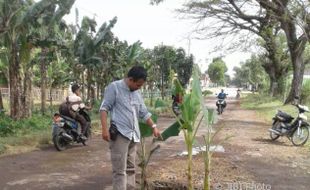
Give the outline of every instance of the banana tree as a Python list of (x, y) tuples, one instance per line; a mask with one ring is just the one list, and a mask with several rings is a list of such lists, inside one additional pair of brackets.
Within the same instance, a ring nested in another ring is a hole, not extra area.
[(31, 49), (31, 39), (28, 39), (31, 28), (39, 28), (40, 26), (38, 22), (46, 12), (52, 9), (57, 9), (53, 17), (55, 19), (68, 12), (73, 4), (75, 0), (42, 0), (36, 3), (32, 3), (32, 1), (8, 0), (4, 0), (0, 2), (0, 8), (1, 26), (5, 26), (0, 29), (1, 38), (4, 40), (4, 46), (8, 49), (9, 71), (10, 99), (10, 114), (13, 119), (18, 119), (24, 116), (21, 108), (28, 105), (21, 105), (27, 101), (22, 102), (22, 95), (24, 94), (22, 86), (22, 68), (21, 64), (29, 61), (30, 53), (29, 48)]
[[(87, 80), (88, 93), (87, 97), (90, 97), (91, 87), (93, 85), (94, 79), (93, 80), (94, 72), (98, 66), (104, 64), (103, 60), (100, 56), (100, 52), (103, 44), (107, 43), (111, 43), (113, 39), (113, 34), (111, 30), (117, 22), (117, 17), (115, 17), (108, 23), (103, 23), (97, 33), (95, 29), (96, 21), (85, 16), (82, 21), (81, 27), (76, 37), (74, 44), (74, 50), (75, 54), (78, 58), (79, 64), (82, 64), (86, 68), (87, 72), (87, 77), (86, 82)], [(82, 72), (82, 80), (84, 76)], [(81, 82), (84, 83), (84, 80)]]
[[(142, 190), (149, 189), (149, 184), (147, 180), (147, 167), (151, 157), (155, 152), (156, 150), (160, 148), (160, 145), (156, 144), (157, 141), (164, 141), (168, 139), (169, 137), (174, 136), (178, 136), (178, 135), (180, 131), (180, 126), (179, 122), (176, 121), (166, 129), (162, 132), (161, 137), (152, 140), (150, 144), (147, 144), (147, 138), (151, 137), (153, 134), (152, 129), (144, 123), (139, 121), (139, 125), (141, 134), (141, 141), (140, 143), (141, 147), (141, 151), (142, 152), (138, 153), (140, 159), (140, 163), (138, 165), (141, 169), (141, 176), (140, 185), (141, 183), (140, 189)], [(164, 107), (164, 102), (163, 104), (159, 98), (155, 104), (155, 109), (159, 108)], [(158, 118), (156, 114), (152, 114), (152, 119), (156, 124)]]
[(177, 118), (181, 127), (180, 128), (183, 132), (186, 145), (188, 154), (187, 159), (187, 167), (188, 189), (193, 190), (192, 175), (192, 150), (194, 141), (198, 130), (203, 120), (204, 115), (203, 111), (205, 108), (204, 102), (200, 86), (199, 78), (196, 70), (193, 75), (193, 80), (191, 84), (191, 89), (189, 94), (185, 94), (182, 86), (176, 78), (175, 82), (175, 89), (177, 94), (183, 96), (183, 101), (180, 106), (181, 113)]
[(41, 82), (40, 87), (41, 85), (41, 110), (42, 114), (45, 114), (46, 108), (46, 91), (48, 84), (47, 71), (51, 63), (56, 60), (55, 51), (58, 49), (62, 49), (66, 48), (67, 34), (66, 35), (67, 29), (67, 25), (62, 21), (62, 17), (66, 14), (74, 2), (74, 0), (71, 0), (66, 2), (60, 3), (58, 8), (54, 6), (48, 9), (42, 16), (42, 18), (36, 21), (37, 25), (41, 28), (35, 28), (35, 30), (31, 32), (30, 36), (33, 42), (32, 42), (34, 46), (41, 49), (40, 58)]
[[(152, 141), (150, 145), (147, 146), (146, 141), (147, 137), (153, 136), (152, 135), (152, 131), (145, 123), (141, 122), (139, 122), (139, 125), (142, 139), (141, 137), (141, 141), (140, 143), (141, 147), (141, 151), (138, 155), (140, 159), (140, 163), (138, 165), (141, 169), (141, 176), (140, 185), (141, 183), (140, 190), (149, 189), (149, 185), (147, 181), (147, 166), (149, 162), (151, 157), (156, 150), (160, 147), (159, 145), (155, 146), (154, 147), (154, 142), (156, 141)], [(157, 123), (157, 115), (153, 114), (152, 116), (152, 120), (156, 123)]]
[(54, 52), (57, 59), (51, 62), (50, 66), (49, 66), (47, 71), (49, 91), (50, 97), (50, 108), (52, 108), (53, 104), (52, 93), (54, 88), (61, 86), (66, 83), (73, 80), (73, 77), (69, 75), (70, 71), (70, 68), (68, 64), (66, 64), (66, 59), (62, 57), (60, 52), (56, 51)]

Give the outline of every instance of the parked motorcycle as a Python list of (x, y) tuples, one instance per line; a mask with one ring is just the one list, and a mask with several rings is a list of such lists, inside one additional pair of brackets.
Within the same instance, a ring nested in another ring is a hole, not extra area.
[(87, 140), (83, 140), (80, 136), (79, 134), (79, 130), (81, 129), (80, 123), (71, 118), (66, 116), (60, 115), (58, 122), (54, 122), (52, 126), (53, 130), (52, 135), (55, 148), (59, 151), (65, 150), (69, 144), (76, 143), (81, 143), (86, 146), (86, 142), (91, 136), (91, 120), (89, 116), (86, 112), (85, 109), (82, 109), (78, 112), (82, 115), (83, 115), (86, 120), (88, 124), (84, 135), (87, 137)]
[(297, 110), (298, 108), (299, 113), (296, 119), (294, 121), (294, 118), (290, 115), (282, 111), (278, 110), (278, 111), (274, 117), (272, 127), (273, 128), (269, 129), (270, 132), (270, 136), (273, 141), (277, 139), (281, 136), (285, 136), (296, 146), (300, 146), (304, 145), (307, 141), (309, 137), (309, 124), (307, 121), (307, 116), (303, 113), (308, 112), (309, 112), (309, 108), (307, 106), (299, 105), (301, 104), (296, 104)]

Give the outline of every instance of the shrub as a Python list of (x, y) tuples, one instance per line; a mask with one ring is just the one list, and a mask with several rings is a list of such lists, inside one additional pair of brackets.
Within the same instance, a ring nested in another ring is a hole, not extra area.
[(300, 99), (303, 104), (310, 102), (310, 80), (305, 80), (305, 82), (303, 84), (301, 94)]
[(34, 114), (31, 118), (23, 119), (16, 121), (5, 115), (0, 116), (2, 117), (0, 123), (0, 136), (3, 137), (21, 134), (27, 134), (31, 132), (36, 131), (50, 127), (51, 123), (51, 117), (49, 116), (43, 116), (39, 114)]
[(213, 94), (213, 92), (209, 90), (206, 90), (202, 92), (202, 95), (205, 96), (212, 94)]
[(3, 154), (5, 152), (6, 148), (3, 144), (0, 144), (0, 154)]

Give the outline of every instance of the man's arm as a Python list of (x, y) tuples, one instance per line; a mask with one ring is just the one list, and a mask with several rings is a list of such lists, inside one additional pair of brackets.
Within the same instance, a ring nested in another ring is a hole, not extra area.
[(116, 92), (114, 87), (115, 86), (110, 84), (106, 89), (104, 95), (104, 99), (100, 107), (100, 111), (102, 130), (102, 136), (103, 140), (108, 141), (110, 141), (110, 135), (109, 133), (107, 124), (108, 112), (112, 110), (112, 106), (113, 107), (116, 100)]
[(147, 125), (153, 129), (153, 134), (155, 137), (159, 137), (160, 136), (160, 132), (157, 127), (155, 123), (152, 121), (151, 117), (151, 113), (148, 112), (147, 108), (144, 103), (144, 101), (141, 95), (142, 94), (139, 94), (139, 98), (141, 102), (141, 107), (140, 107), (141, 109), (140, 110), (139, 117), (145, 121)]
[(160, 132), (159, 129), (158, 129), (156, 124), (152, 121), (151, 117), (150, 117), (146, 120), (146, 124), (150, 127), (151, 127), (153, 131), (153, 135), (156, 137), (159, 137), (160, 136)]
[(108, 141), (110, 141), (110, 136), (107, 125), (107, 121), (108, 113), (105, 111), (101, 111), (101, 118), (102, 132), (102, 136), (103, 140)]

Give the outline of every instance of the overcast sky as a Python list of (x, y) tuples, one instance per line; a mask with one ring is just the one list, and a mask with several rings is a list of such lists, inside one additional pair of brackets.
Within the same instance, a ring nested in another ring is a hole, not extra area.
[[(157, 6), (153, 6), (149, 4), (149, 0), (76, 0), (70, 14), (65, 16), (65, 20), (69, 23), (75, 23), (75, 8), (79, 9), (79, 18), (81, 22), (83, 16), (95, 17), (99, 27), (104, 22), (111, 20), (114, 16), (118, 16), (118, 20), (112, 31), (121, 40), (126, 40), (131, 44), (138, 40), (142, 42), (142, 46), (146, 48), (151, 48), (162, 43), (165, 45), (171, 45), (177, 48), (182, 46), (188, 54), (188, 50), (194, 55), (196, 63), (198, 63), (204, 73), (207, 68), (207, 66), (215, 56), (223, 55), (219, 51), (215, 53), (210, 53), (218, 42), (215, 40), (206, 41), (191, 39), (189, 44), (188, 36), (193, 27), (190, 21), (178, 19), (176, 12), (174, 10), (181, 7), (185, 0), (167, 0)], [(238, 65), (240, 61), (243, 61), (250, 56), (244, 53), (236, 52), (236, 53), (225, 55), (224, 59), (229, 69), (228, 73), (232, 76), (233, 72), (232, 70), (234, 66)]]

